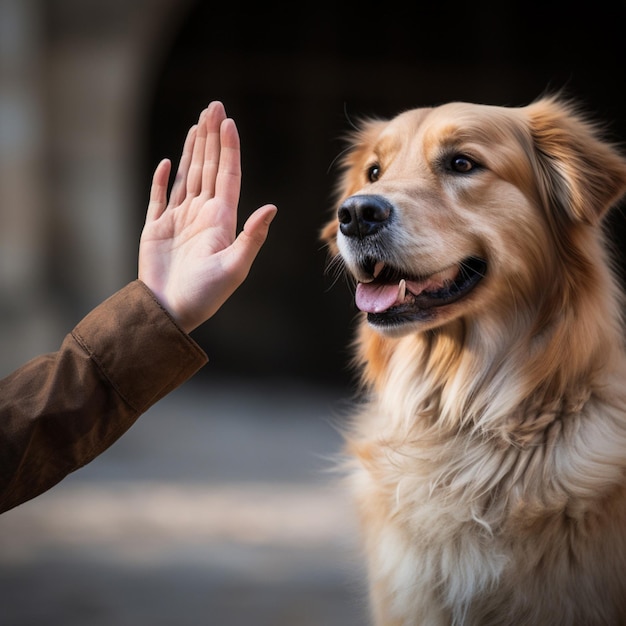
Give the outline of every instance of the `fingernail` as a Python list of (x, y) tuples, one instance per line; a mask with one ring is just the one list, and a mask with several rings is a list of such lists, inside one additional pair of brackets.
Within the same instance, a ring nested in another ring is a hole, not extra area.
[(266, 225), (269, 225), (274, 219), (277, 213), (277, 209), (275, 206), (274, 209), (271, 213), (270, 212), (267, 216), (265, 220)]

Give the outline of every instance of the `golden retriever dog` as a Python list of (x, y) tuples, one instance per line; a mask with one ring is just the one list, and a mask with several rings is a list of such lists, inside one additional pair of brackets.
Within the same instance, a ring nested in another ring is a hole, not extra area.
[(390, 120), (362, 119), (345, 152), (334, 217), (321, 231), (330, 253), (329, 270), (344, 271), (355, 283), (355, 302), (362, 318), (355, 342), (355, 358), (363, 383), (359, 405), (345, 435), (351, 482), (362, 527), (373, 623), (379, 626), (497, 626), (626, 625), (626, 361), (622, 323), (624, 307), (602, 220), (626, 191), (626, 160), (593, 122), (559, 95), (547, 95), (522, 108), (456, 103), (407, 111)]

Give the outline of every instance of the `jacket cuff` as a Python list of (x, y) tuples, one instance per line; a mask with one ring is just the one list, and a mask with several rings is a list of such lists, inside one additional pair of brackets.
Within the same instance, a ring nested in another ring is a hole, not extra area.
[(180, 328), (143, 282), (135, 280), (106, 300), (87, 315), (71, 332), (74, 337), (97, 365), (103, 375), (129, 405), (139, 412), (143, 412), (153, 404), (194, 375), (209, 359), (193, 339)]

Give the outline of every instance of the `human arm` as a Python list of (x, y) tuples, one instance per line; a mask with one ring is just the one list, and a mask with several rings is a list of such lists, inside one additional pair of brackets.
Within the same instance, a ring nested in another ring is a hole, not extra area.
[(57, 352), (37, 357), (0, 381), (0, 513), (44, 492), (72, 472), (94, 459), (126, 432), (141, 414), (157, 401), (189, 378), (206, 363), (206, 355), (163, 309), (143, 283), (137, 280), (125, 287), (88, 314), (65, 339)]
[(139, 250), (139, 278), (97, 307), (68, 334), (58, 352), (36, 358), (0, 382), (0, 512), (5, 511), (47, 490), (71, 472), (89, 462), (119, 438), (147, 408), (192, 376), (206, 361), (206, 355), (187, 334), (213, 315), (244, 280), (266, 237), (277, 208), (268, 204), (250, 215), (242, 232), (236, 235), (237, 206), (241, 181), (239, 137), (233, 121), (226, 119), (223, 107), (218, 101), (208, 106), (188, 135), (169, 201), (166, 194), (171, 162), (163, 160), (155, 171), (148, 210)]

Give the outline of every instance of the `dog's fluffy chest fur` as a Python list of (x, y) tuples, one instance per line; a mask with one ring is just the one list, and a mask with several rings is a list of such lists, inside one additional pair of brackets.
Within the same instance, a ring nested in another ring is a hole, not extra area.
[[(508, 432), (485, 432), (471, 419), (459, 418), (460, 430), (443, 427), (436, 414), (445, 400), (414, 388), (416, 380), (400, 369), (396, 378), (391, 374), (387, 385), (364, 406), (348, 449), (354, 460), (351, 482), (361, 517), (373, 591), (385, 589), (372, 607), (378, 623), (388, 625), (513, 624), (619, 624), (626, 613), (626, 585), (624, 581), (626, 499), (626, 428), (624, 395), (607, 407), (604, 399), (584, 390), (575, 398), (535, 408), (532, 423), (536, 429), (522, 441), (512, 441)], [(520, 414), (500, 415), (500, 423), (520, 424)], [(423, 379), (424, 390), (434, 382)], [(584, 589), (583, 584), (592, 584), (593, 592)], [(614, 599), (606, 604), (604, 595)]]

